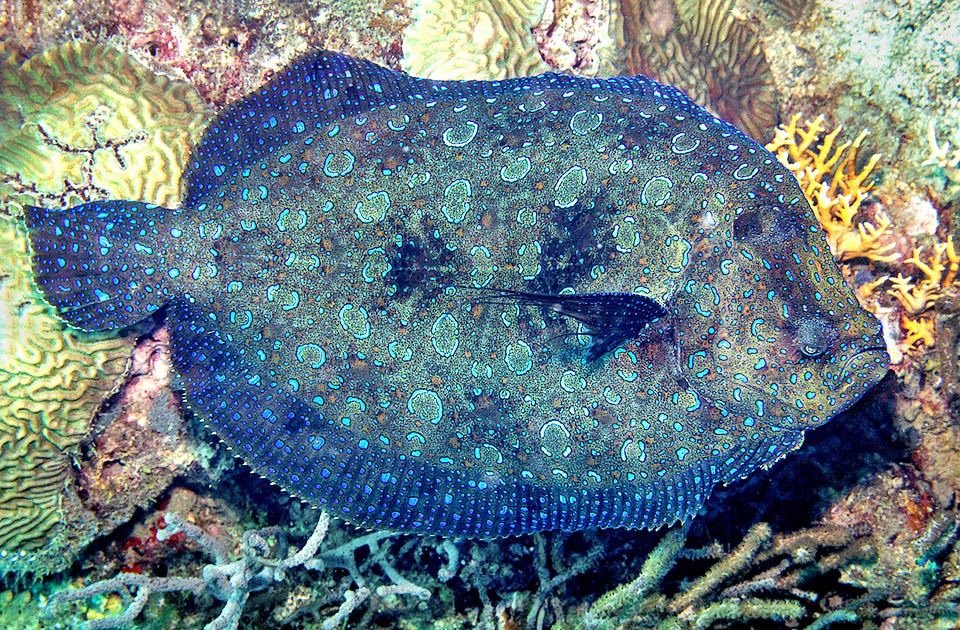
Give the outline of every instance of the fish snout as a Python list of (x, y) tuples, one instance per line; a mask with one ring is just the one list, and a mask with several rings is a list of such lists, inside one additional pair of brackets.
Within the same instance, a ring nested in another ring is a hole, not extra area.
[(864, 338), (848, 345), (838, 357), (838, 367), (837, 371), (828, 376), (832, 390), (846, 398), (856, 399), (868, 389), (881, 380), (889, 368), (890, 360), (884, 341), (880, 335)]

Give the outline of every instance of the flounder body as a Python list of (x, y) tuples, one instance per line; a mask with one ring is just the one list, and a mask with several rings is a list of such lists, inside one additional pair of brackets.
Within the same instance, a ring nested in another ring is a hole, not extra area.
[(82, 329), (121, 329), (162, 309), (187, 402), (249, 466), (294, 495), (362, 525), (421, 533), (494, 537), (550, 529), (660, 526), (694, 515), (714, 488), (768, 465), (799, 446), (804, 434), (854, 402), (886, 373), (887, 361), (875, 319), (856, 304), (792, 175), (760, 146), (677, 91), (642, 77), (596, 80), (552, 74), (494, 82), (440, 82), (414, 78), (334, 53), (318, 52), (297, 60), (260, 91), (234, 104), (211, 124), (191, 163), (188, 198), (180, 210), (127, 201), (94, 202), (62, 212), (31, 207), (26, 213), (38, 285), (67, 322)]

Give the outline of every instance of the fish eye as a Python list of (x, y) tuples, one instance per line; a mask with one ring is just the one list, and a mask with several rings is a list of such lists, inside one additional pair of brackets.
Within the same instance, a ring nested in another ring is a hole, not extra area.
[(830, 346), (833, 335), (826, 321), (819, 317), (802, 317), (796, 325), (793, 341), (802, 354), (808, 358), (815, 358), (824, 354)]

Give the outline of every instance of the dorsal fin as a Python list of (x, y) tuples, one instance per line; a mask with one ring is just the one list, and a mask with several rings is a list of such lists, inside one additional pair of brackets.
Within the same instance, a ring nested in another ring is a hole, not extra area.
[(196, 206), (204, 195), (230, 179), (237, 168), (271, 152), (332, 120), (361, 115), (372, 108), (414, 99), (460, 98), (481, 97), (526, 89), (570, 90), (577, 89), (628, 95), (636, 99), (648, 98), (701, 116), (706, 115), (679, 91), (641, 76), (612, 79), (593, 79), (550, 73), (533, 77), (491, 81), (438, 81), (413, 77), (366, 61), (329, 51), (317, 51), (303, 56), (293, 62), (261, 89), (228, 106), (210, 125), (192, 154), (188, 176), (189, 190), (185, 206)]

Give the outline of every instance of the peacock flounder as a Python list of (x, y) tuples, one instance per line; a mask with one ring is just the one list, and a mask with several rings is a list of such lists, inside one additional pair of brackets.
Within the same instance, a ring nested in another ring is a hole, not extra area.
[(425, 533), (493, 537), (550, 529), (660, 526), (695, 514), (716, 484), (740, 479), (800, 446), (804, 433), (850, 405), (886, 373), (887, 360), (877, 323), (853, 298), (795, 181), (762, 147), (672, 89), (642, 77), (596, 80), (552, 74), (494, 82), (448, 82), (417, 79), (338, 54), (319, 51), (295, 62), (260, 91), (232, 105), (210, 125), (190, 164), (188, 198), (180, 210), (127, 201), (93, 202), (63, 212), (30, 207), (26, 213), (38, 285), (68, 323), (92, 331), (126, 327), (162, 310), (187, 402), (248, 465), (292, 494), (366, 526)]

